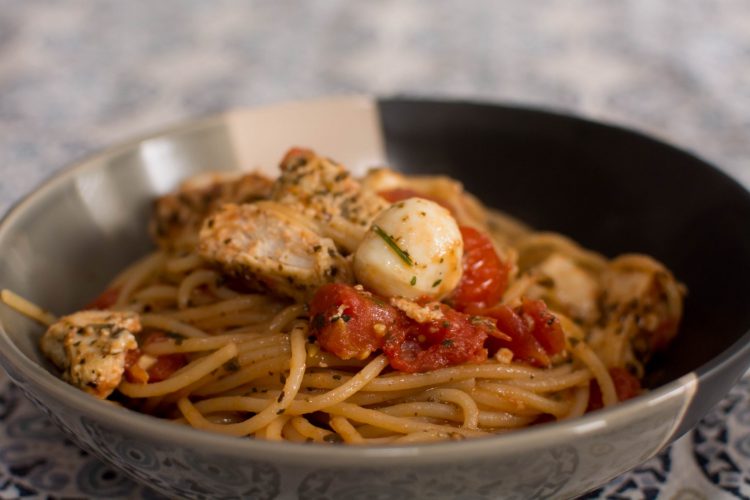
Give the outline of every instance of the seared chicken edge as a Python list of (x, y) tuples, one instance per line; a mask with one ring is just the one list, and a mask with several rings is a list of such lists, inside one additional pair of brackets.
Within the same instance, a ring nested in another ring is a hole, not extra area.
[(50, 326), (40, 341), (41, 350), (62, 372), (62, 378), (71, 384), (101, 399), (107, 398), (120, 383), (125, 369), (126, 354), (138, 347), (135, 336), (142, 328), (137, 314), (130, 312), (119, 312), (91, 310), (78, 312), (64, 317)]

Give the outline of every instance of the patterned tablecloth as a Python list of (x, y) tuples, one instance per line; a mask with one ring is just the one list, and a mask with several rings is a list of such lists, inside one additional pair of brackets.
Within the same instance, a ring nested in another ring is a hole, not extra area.
[[(543, 3), (487, 0), (466, 2), (435, 1), (237, 1), (165, 0), (157, 2), (0, 0), (0, 213), (57, 169), (105, 146), (176, 121), (234, 107), (342, 93), (400, 94), (485, 99), (556, 108), (641, 129), (699, 154), (749, 185), (750, 176), (750, 4), (744, 0), (621, 1), (554, 0)], [(612, 481), (591, 498), (676, 498), (681, 499), (750, 498), (750, 378), (744, 379), (696, 429), (646, 464)], [(0, 498), (43, 497), (158, 498), (72, 445), (0, 376)]]

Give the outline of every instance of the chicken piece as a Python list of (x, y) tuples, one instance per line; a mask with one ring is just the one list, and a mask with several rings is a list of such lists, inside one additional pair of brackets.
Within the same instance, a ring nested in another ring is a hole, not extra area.
[(155, 202), (149, 228), (152, 237), (159, 247), (165, 250), (190, 251), (196, 247), (198, 240), (198, 233), (205, 217), (225, 203), (246, 203), (268, 198), (273, 182), (268, 178), (256, 173), (250, 173), (239, 176), (235, 173), (230, 174), (214, 172), (191, 178), (184, 182), (177, 191), (158, 198)]
[(371, 169), (361, 181), (363, 189), (379, 193), (391, 202), (414, 196), (426, 198), (437, 202), (449, 209), (459, 225), (473, 227), (487, 233), (489, 229), (486, 209), (479, 200), (469, 193), (465, 191), (461, 182), (446, 176), (406, 176), (387, 168)]
[(302, 213), (316, 222), (320, 234), (331, 239), (341, 248), (352, 253), (371, 226), (373, 219), (382, 211), (390, 204), (372, 191), (363, 189), (358, 181), (352, 178), (344, 167), (309, 150), (296, 148), (289, 151), (280, 164), (281, 174), (274, 185), (271, 199), (280, 203), (295, 207)]
[(125, 369), (126, 354), (138, 347), (135, 336), (142, 328), (137, 314), (130, 312), (122, 312), (87, 310), (63, 317), (57, 322), (51, 325), (41, 339), (40, 346), (42, 351), (62, 372), (62, 378), (69, 383), (101, 399), (107, 398), (120, 383)]
[(338, 252), (334, 243), (330, 238), (323, 237), (313, 230), (314, 224), (298, 214), (291, 207), (265, 201), (243, 205), (227, 204), (208, 218), (201, 229), (198, 251), (203, 258), (221, 268), (228, 274), (243, 280), (251, 287), (300, 300), (305, 301), (324, 283), (352, 283), (351, 264)]
[(591, 324), (597, 321), (599, 316), (598, 301), (600, 289), (595, 277), (580, 267), (571, 259), (559, 253), (553, 253), (536, 268), (545, 276), (552, 280), (552, 286), (548, 293), (549, 296), (540, 297), (553, 304), (559, 305), (567, 315), (586, 324)]
[(665, 348), (677, 333), (682, 314), (685, 289), (662, 264), (647, 256), (634, 254), (620, 256), (612, 261), (602, 276), (603, 327), (592, 330), (590, 344), (600, 353), (607, 367), (629, 368), (642, 374), (643, 366), (656, 352)]
[(602, 276), (605, 291), (604, 306), (610, 321), (622, 321), (625, 316), (631, 317), (637, 326), (637, 332), (634, 339), (635, 349), (648, 357), (655, 351), (665, 348), (676, 334), (682, 314), (685, 289), (662, 264), (647, 256), (634, 254), (621, 256), (613, 260), (608, 271)]

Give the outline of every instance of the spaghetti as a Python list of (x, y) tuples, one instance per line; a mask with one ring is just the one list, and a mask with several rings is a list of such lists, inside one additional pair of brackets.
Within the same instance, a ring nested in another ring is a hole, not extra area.
[[(261, 439), (324, 443), (395, 444), (484, 436), (551, 420), (568, 419), (636, 395), (648, 358), (674, 338), (681, 317), (684, 289), (660, 263), (644, 255), (626, 255), (609, 260), (557, 234), (535, 232), (506, 215), (484, 207), (451, 178), (409, 177), (381, 168), (356, 181), (339, 165), (305, 150), (292, 150), (282, 162), (282, 175), (275, 182), (253, 173), (236, 179), (213, 178), (158, 199), (151, 228), (159, 249), (122, 272), (87, 310), (59, 319), (5, 289), (0, 297), (9, 306), (49, 327), (41, 345), (46, 355), (61, 369), (64, 378), (93, 394), (112, 399), (129, 408), (209, 431)], [(411, 217), (420, 225), (404, 229)], [(128, 348), (129, 334), (138, 348)]]

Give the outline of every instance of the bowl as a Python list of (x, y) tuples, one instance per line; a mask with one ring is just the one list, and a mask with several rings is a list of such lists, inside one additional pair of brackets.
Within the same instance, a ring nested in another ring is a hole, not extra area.
[(394, 98), (344, 97), (233, 111), (196, 121), (113, 148), (60, 173), (14, 207), (0, 225), (0, 287), (11, 289), (59, 314), (77, 309), (100, 290), (115, 273), (150, 249), (145, 222), (152, 198), (173, 188), (181, 179), (204, 170), (274, 166), (290, 145), (310, 146), (362, 173), (369, 166), (387, 164), (407, 172), (444, 173), (458, 178), (486, 203), (506, 211), (537, 228), (561, 232), (606, 255), (636, 250), (659, 258), (689, 287), (684, 322), (676, 342), (651, 368), (650, 391), (630, 401), (573, 420), (538, 426), (490, 438), (422, 445), (365, 447), (307, 445), (232, 438), (193, 430), (100, 402), (56, 378), (36, 347), (43, 329), (4, 306), (0, 307), (0, 362), (23, 393), (83, 448), (163, 494), (187, 498), (240, 497), (263, 498), (568, 498), (584, 493), (644, 461), (692, 427), (733, 385), (750, 362), (750, 265), (750, 195), (732, 179), (692, 155), (633, 131), (550, 112), (491, 104)]

